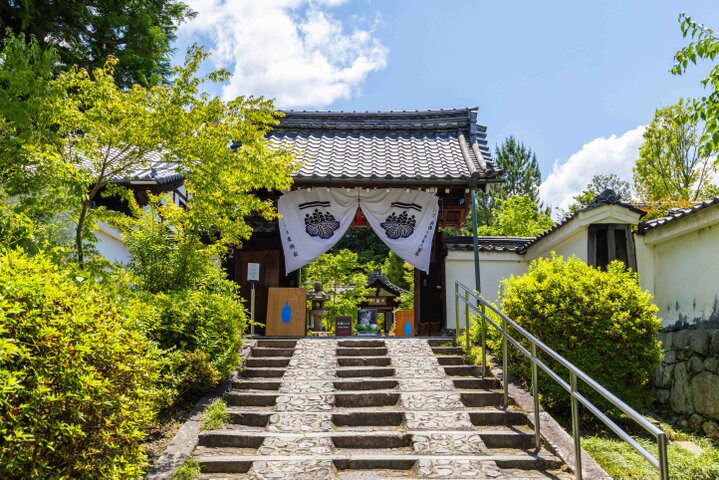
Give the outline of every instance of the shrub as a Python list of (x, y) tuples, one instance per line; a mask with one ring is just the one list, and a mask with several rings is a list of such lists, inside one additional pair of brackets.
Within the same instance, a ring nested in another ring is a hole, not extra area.
[(227, 404), (221, 399), (216, 401), (205, 410), (201, 425), (201, 430), (210, 430), (222, 428), (227, 423), (230, 421), (230, 415), (228, 412)]
[(0, 478), (138, 478), (145, 463), (144, 450), (140, 443), (154, 416), (153, 402), (157, 367), (153, 352), (133, 319), (120, 313), (95, 281), (65, 274), (44, 255), (29, 257), (21, 251), (0, 252), (0, 386)]
[(172, 480), (195, 480), (200, 477), (201, 473), (201, 469), (199, 464), (195, 461), (191, 459), (188, 459), (180, 466), (172, 476)]
[[(567, 260), (553, 254), (551, 258), (539, 259), (531, 263), (527, 274), (505, 280), (500, 293), (501, 309), (512, 319), (621, 399), (633, 406), (640, 406), (646, 398), (642, 389), (661, 359), (661, 346), (656, 336), (661, 326), (656, 314), (658, 310), (648, 293), (641, 290), (636, 273), (628, 269), (620, 262), (612, 262), (605, 271), (587, 265), (574, 255)], [(565, 391), (546, 375), (540, 374), (540, 396), (545, 407), (557, 410), (567, 409), (569, 404)], [(511, 359), (509, 364), (518, 366), (515, 372), (524, 382), (531, 378), (528, 363), (518, 351), (510, 346)], [(569, 378), (565, 368), (549, 361), (550, 366), (564, 378)], [(592, 400), (600, 401), (586, 386), (583, 390), (580, 381), (580, 390)], [(499, 347), (499, 340), (494, 333), (494, 348)]]
[(229, 375), (239, 364), (239, 350), (241, 346), (241, 335), (245, 328), (246, 318), (243, 305), (235, 294), (236, 286), (228, 280), (216, 280), (213, 285), (202, 285), (192, 290), (148, 295), (149, 309), (144, 321), (146, 334), (166, 352), (167, 363), (163, 372), (164, 381), (171, 383), (180, 395), (204, 392)]

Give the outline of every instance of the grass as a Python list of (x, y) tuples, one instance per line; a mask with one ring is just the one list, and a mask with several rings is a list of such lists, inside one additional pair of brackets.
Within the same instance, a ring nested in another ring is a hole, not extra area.
[(195, 460), (188, 459), (176, 470), (172, 477), (172, 480), (194, 480), (200, 477), (201, 471), (200, 466)]
[[(582, 438), (582, 445), (585, 449), (599, 464), (606, 472), (616, 480), (654, 480), (659, 478), (658, 471), (628, 444), (618, 439), (599, 436)], [(688, 450), (675, 441), (668, 446), (669, 468), (669, 475), (672, 480), (719, 480), (719, 450), (710, 443), (707, 439), (694, 437), (690, 441), (702, 449), (702, 453), (695, 453)], [(656, 443), (650, 440), (637, 438), (637, 441), (653, 455), (657, 454)]]
[(200, 428), (203, 430), (212, 430), (222, 428), (223, 425), (229, 422), (230, 416), (228, 412), (226, 403), (220, 399), (215, 402), (205, 410)]

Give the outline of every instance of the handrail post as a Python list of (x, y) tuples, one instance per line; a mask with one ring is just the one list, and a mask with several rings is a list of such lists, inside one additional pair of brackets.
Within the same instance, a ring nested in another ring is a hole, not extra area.
[(503, 349), (503, 402), (505, 411), (508, 407), (508, 344), (507, 335), (508, 335), (506, 319), (503, 316), (502, 321)]
[(668, 462), (667, 453), (667, 438), (665, 433), (663, 431), (657, 435), (658, 449), (658, 457), (660, 473), (660, 480), (669, 480)]
[(470, 322), (469, 299), (469, 291), (465, 290), (465, 335), (466, 347), (465, 354), (469, 356), (470, 350)]
[(459, 284), (455, 281), (455, 314), (456, 326), (455, 337), (454, 341), (455, 347), (459, 347), (459, 340), (458, 342), (459, 336), (460, 328), (459, 319), (459, 306), (460, 302), (459, 289)]
[(582, 480), (582, 470), (581, 447), (579, 420), (579, 407), (577, 397), (576, 399), (577, 387), (576, 374), (572, 371), (570, 371), (571, 403), (571, 407), (572, 427), (575, 453), (576, 475), (576, 480)]
[(486, 377), (487, 364), (486, 347), (486, 321), (484, 315), (486, 315), (485, 307), (483, 303), (482, 307), (481, 324), (481, 346), (482, 364), (482, 368), (481, 372), (482, 378)]
[(538, 378), (536, 344), (531, 341), (531, 352), (532, 356), (531, 360), (532, 364), (532, 386), (535, 430), (535, 446), (537, 450), (540, 450), (541, 444), (540, 419), (538, 389), (539, 389)]

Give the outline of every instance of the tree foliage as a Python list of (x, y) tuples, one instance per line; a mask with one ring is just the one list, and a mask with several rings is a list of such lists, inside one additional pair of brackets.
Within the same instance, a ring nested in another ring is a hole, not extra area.
[[(689, 105), (687, 114), (688, 120), (695, 123), (700, 121), (704, 123), (704, 131), (698, 140), (699, 146), (698, 153), (701, 158), (709, 158), (719, 150), (719, 64), (713, 64), (708, 75), (701, 82), (707, 91), (706, 95), (691, 101)], [(683, 38), (690, 37), (690, 42), (675, 53), (675, 63), (671, 70), (674, 75), (683, 75), (690, 67), (689, 63), (696, 64), (698, 60), (708, 61), (714, 63), (719, 53), (719, 37), (713, 30), (702, 24), (695, 21), (682, 12), (678, 19)]]
[(711, 185), (712, 178), (716, 170), (713, 159), (701, 156), (699, 141), (702, 135), (702, 124), (692, 119), (690, 115), (690, 106), (682, 98), (677, 104), (656, 110), (653, 120), (644, 133), (644, 142), (640, 149), (640, 155), (633, 169), (635, 189), (643, 202), (655, 202), (665, 199), (695, 201), (712, 195), (717, 192), (717, 188)]
[[(539, 186), (541, 182), (541, 174), (535, 153), (523, 143), (517, 141), (513, 136), (509, 136), (499, 145), (495, 147), (495, 155), (494, 160), (498, 168), (503, 170), (502, 178), (504, 182), (488, 185), (485, 192), (478, 192), (477, 205), (478, 226), (491, 226), (496, 218), (494, 212), (500, 208), (503, 201), (514, 196), (528, 196), (538, 205), (540, 204), (539, 197)], [(466, 223), (470, 224), (472, 219), (468, 218)]]
[(0, 399), (0, 477), (6, 479), (91, 478), (138, 478), (146, 461), (141, 443), (152, 420), (158, 395), (156, 389), (159, 372), (156, 354), (138, 326), (137, 314), (141, 311), (120, 305), (94, 277), (84, 278), (67, 266), (60, 267), (42, 253), (32, 257), (18, 251), (0, 251), (0, 381), (3, 390)]
[(509, 136), (502, 144), (495, 149), (495, 162), (497, 167), (503, 170), (503, 183), (495, 185), (496, 189), (495, 196), (501, 200), (515, 196), (527, 196), (539, 205), (539, 186), (541, 182), (541, 175), (536, 155), (530, 148), (517, 141), (513, 136)]
[[(26, 44), (21, 37), (8, 37), (0, 55), (0, 77), (7, 80), (0, 88), (1, 101), (14, 107), (3, 111), (0, 126), (9, 148), (0, 152), (0, 176), (5, 193), (37, 211), (38, 204), (44, 214), (63, 212), (75, 223), (75, 251), (80, 262), (84, 260), (85, 244), (92, 241), (96, 221), (103, 219), (104, 209), (91, 209), (93, 202), (100, 192), (120, 193), (111, 183), (119, 178), (128, 178), (138, 169), (150, 167), (152, 161), (169, 161), (183, 175), (190, 200), (181, 221), (186, 228), (209, 238), (221, 238), (225, 244), (237, 244), (250, 235), (251, 230), (243, 221), (243, 216), (252, 213), (272, 217), (275, 213), (271, 202), (258, 199), (253, 193), (261, 189), (282, 190), (290, 186), (291, 160), (286, 152), (269, 149), (264, 135), (278, 120), (271, 101), (243, 96), (226, 102), (199, 91), (205, 82), (220, 82), (227, 78), (226, 72), (214, 72), (202, 77), (198, 76), (200, 65), (207, 55), (195, 46), (188, 51), (184, 66), (176, 68), (173, 82), (145, 89), (137, 85), (125, 90), (116, 85), (113, 76), (117, 62), (112, 58), (92, 73), (76, 67), (52, 77), (47, 65), (54, 57), (52, 51), (43, 50), (35, 43)], [(38, 71), (43, 75), (46, 82), (31, 90), (23, 87), (22, 81)], [(228, 148), (232, 141), (239, 145), (234, 151)]]
[(535, 236), (543, 232), (552, 227), (554, 223), (548, 215), (540, 211), (536, 203), (528, 196), (522, 196), (520, 195), (511, 197), (503, 201), (500, 207), (493, 210), (494, 222), (491, 226), (481, 226), (478, 230), (478, 235), (493, 236), (508, 236), (531, 237)]
[(628, 182), (620, 178), (615, 174), (611, 173), (606, 175), (600, 174), (593, 176), (590, 182), (582, 193), (573, 197), (574, 203), (570, 205), (568, 213), (572, 213), (593, 203), (597, 196), (598, 196), (606, 190), (612, 190), (620, 200), (627, 202), (631, 199), (631, 186)]
[[(640, 288), (637, 274), (618, 261), (610, 263), (605, 270), (589, 266), (575, 255), (566, 260), (554, 254), (551, 258), (541, 258), (531, 262), (527, 274), (503, 280), (500, 293), (501, 308), (505, 314), (630, 405), (640, 406), (644, 400), (641, 386), (646, 385), (663, 355), (661, 345), (656, 336), (661, 327), (660, 321), (656, 316), (658, 309), (652, 302), (651, 296)], [(554, 410), (568, 411), (569, 400), (565, 390), (546, 375), (541, 374), (539, 389), (543, 405)], [(515, 372), (525, 381), (531, 381), (531, 371), (528, 364), (516, 349), (510, 348), (512, 360), (509, 364), (517, 366)], [(601, 401), (601, 396), (579, 386), (582, 393), (593, 401)], [(539, 355), (562, 376), (565, 369), (551, 360)], [(493, 349), (501, 348), (501, 339), (494, 329), (490, 329), (493, 333)], [(476, 339), (480, 330), (475, 326), (473, 333)]]
[(335, 254), (328, 253), (321, 256), (303, 268), (302, 277), (307, 285), (314, 286), (314, 282), (322, 282), (323, 290), (331, 297), (325, 306), (328, 311), (325, 321), (328, 326), (333, 325), (335, 316), (356, 316), (358, 306), (368, 292), (366, 287), (367, 279), (367, 271), (359, 261), (358, 254), (344, 248)]
[(8, 34), (32, 36), (45, 46), (57, 48), (58, 54), (58, 67), (67, 68), (77, 65), (89, 71), (102, 67), (110, 56), (119, 59), (119, 67), (113, 72), (119, 86), (127, 88), (136, 83), (146, 86), (159, 83), (168, 78), (171, 72), (170, 63), (171, 47), (179, 23), (195, 16), (194, 12), (182, 1), (168, 0), (137, 1), (131, 0), (96, 0), (91, 2), (38, 0), (40, 1), (11, 1), (0, 3), (0, 41), (4, 41)]
[(357, 253), (359, 262), (364, 265), (371, 265), (381, 266), (388, 257), (390, 250), (387, 246), (376, 234), (372, 228), (356, 227), (347, 230), (345, 234), (329, 252), (337, 255), (341, 250), (347, 249)]

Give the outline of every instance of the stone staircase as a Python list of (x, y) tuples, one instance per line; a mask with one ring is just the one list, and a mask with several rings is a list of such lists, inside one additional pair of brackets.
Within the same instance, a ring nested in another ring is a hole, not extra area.
[(533, 434), (527, 415), (516, 407), (502, 408), (501, 386), (496, 378), (479, 378), (477, 367), (466, 365), (459, 349), (442, 345), (445, 341), (421, 339), (307, 339), (296, 340), (258, 340), (242, 374), (224, 398), (231, 414), (231, 421), (223, 429), (201, 432), (193, 457), (201, 466), (203, 479), (354, 479), (358, 480), (407, 478), (495, 479), (574, 478), (562, 470), (563, 462), (546, 449), (535, 451)]

